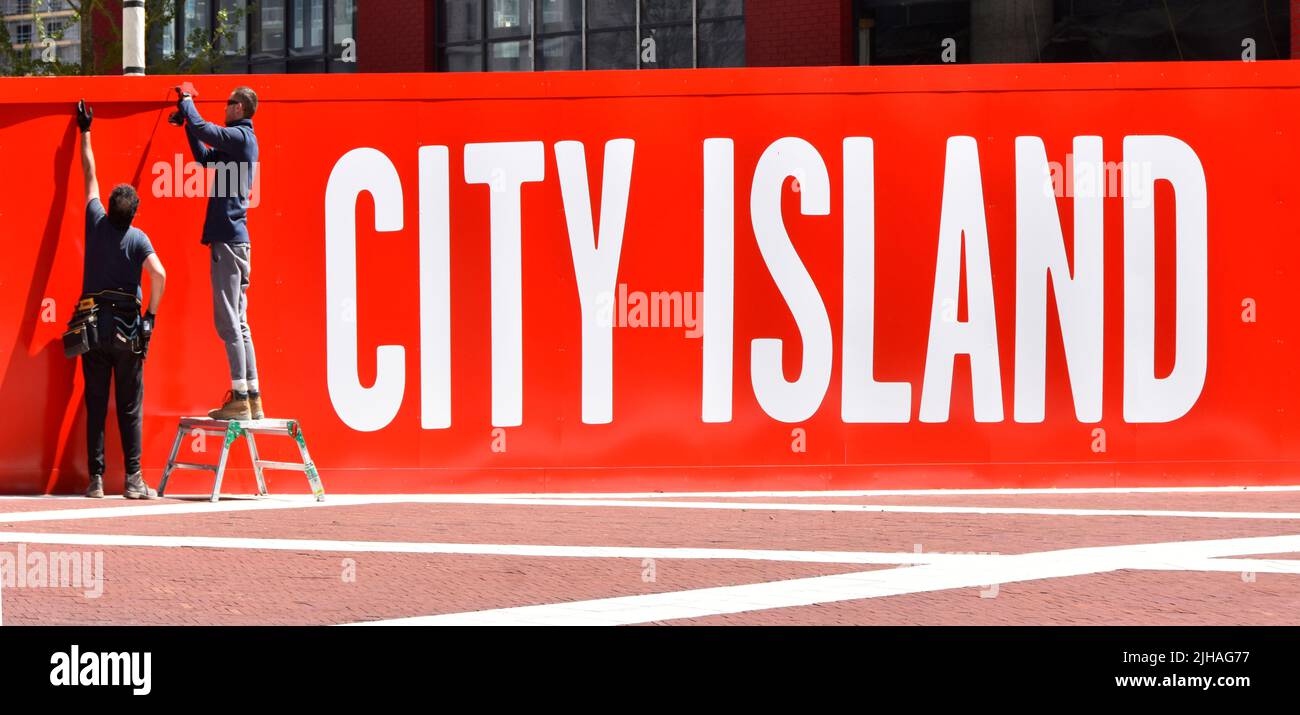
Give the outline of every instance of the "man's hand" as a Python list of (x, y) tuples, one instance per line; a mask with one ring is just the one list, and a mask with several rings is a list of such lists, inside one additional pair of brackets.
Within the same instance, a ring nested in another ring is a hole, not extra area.
[(168, 122), (174, 126), (183, 127), (186, 123), (186, 115), (184, 107), (184, 102), (197, 94), (193, 89), (193, 85), (189, 82), (186, 82), (182, 85), (176, 86), (172, 89), (177, 93), (178, 97), (176, 104), (177, 110), (168, 116)]
[(99, 196), (99, 187), (97, 181), (95, 163), (91, 141), (90, 127), (93, 120), (93, 111), (82, 99), (78, 103), (76, 109), (76, 120), (81, 132), (81, 160), (85, 183), (85, 200), (86, 204)]
[(89, 132), (93, 119), (93, 109), (87, 105), (83, 99), (78, 102), (76, 110), (76, 115), (77, 123), (82, 133)]
[(140, 344), (141, 360), (146, 359), (148, 354), (150, 343), (153, 335), (156, 316), (151, 312), (146, 312), (142, 318)]

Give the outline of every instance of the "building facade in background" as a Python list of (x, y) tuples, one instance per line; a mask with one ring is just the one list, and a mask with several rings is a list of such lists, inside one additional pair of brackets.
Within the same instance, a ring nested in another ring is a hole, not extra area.
[(72, 64), (79, 63), (81, 59), (81, 45), (80, 22), (73, 7), (65, 0), (0, 0), (0, 11), (13, 50), (28, 52), (33, 60), (56, 61)]
[[(720, 67), (1184, 60), (1282, 59), (1300, 55), (1300, 0), (170, 0), (170, 22), (151, 22), (150, 61), (163, 60), (175, 71), (186, 71), (185, 60), (196, 55), (195, 40), (218, 47), (218, 62), (196, 63), (189, 71), (251, 73), (527, 71), (602, 69), (667, 69)], [(112, 73), (111, 18), (120, 16), (122, 0), (102, 0), (100, 14), (81, 24), (67, 0), (0, 0), (12, 45), (48, 59), (54, 51), (63, 63), (75, 62), (88, 51), (96, 53), (95, 71)]]
[(895, 0), (394, 0), (387, 2), (360, 0), (358, 34), (359, 70), (370, 72), (429, 71), (539, 71), (559, 69), (639, 69), (696, 67), (1117, 61), (1151, 60), (1280, 59), (1292, 57), (1293, 20), (1300, 14), (1300, 0)]
[(151, 49), (161, 57), (174, 57), (181, 52), (193, 54), (190, 40), (195, 33), (217, 40), (214, 30), (228, 26), (232, 31), (228, 41), (221, 43), (223, 58), (213, 71), (225, 73), (315, 73), (356, 71), (355, 34), (356, 9), (361, 0), (177, 0), (174, 18), (151, 37)]

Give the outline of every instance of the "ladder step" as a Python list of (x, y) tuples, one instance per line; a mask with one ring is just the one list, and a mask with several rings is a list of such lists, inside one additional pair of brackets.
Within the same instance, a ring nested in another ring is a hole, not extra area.
[(305, 472), (307, 468), (306, 465), (297, 463), (262, 460), (257, 461), (258, 467), (282, 470), (299, 471)]
[(178, 462), (173, 465), (173, 469), (184, 469), (206, 471), (211, 471), (215, 472), (217, 468), (216, 465)]

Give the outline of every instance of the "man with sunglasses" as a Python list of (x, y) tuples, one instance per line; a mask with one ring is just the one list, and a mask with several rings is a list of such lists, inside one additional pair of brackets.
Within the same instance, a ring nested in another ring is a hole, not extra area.
[(210, 270), (215, 327), (225, 347), (231, 375), (231, 387), (220, 408), (210, 411), (209, 416), (215, 419), (232, 420), (260, 419), (264, 416), (253, 343), (247, 317), (247, 293), (251, 268), (249, 235), (246, 220), (252, 186), (258, 168), (258, 145), (251, 119), (256, 112), (258, 100), (253, 89), (241, 85), (232, 92), (226, 105), (224, 128), (207, 122), (199, 115), (189, 94), (178, 88), (178, 107), (195, 161), (206, 168), (216, 168), (206, 176), (217, 177), (208, 187), (209, 199), (201, 243), (209, 246), (211, 257)]

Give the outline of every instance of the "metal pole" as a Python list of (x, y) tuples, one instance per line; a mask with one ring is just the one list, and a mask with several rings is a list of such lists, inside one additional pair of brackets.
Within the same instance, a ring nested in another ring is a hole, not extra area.
[(698, 68), (698, 0), (692, 0), (692, 68)]
[(145, 4), (144, 0), (123, 0), (123, 37), (122, 59), (123, 74), (130, 76), (145, 76)]

